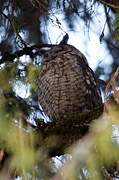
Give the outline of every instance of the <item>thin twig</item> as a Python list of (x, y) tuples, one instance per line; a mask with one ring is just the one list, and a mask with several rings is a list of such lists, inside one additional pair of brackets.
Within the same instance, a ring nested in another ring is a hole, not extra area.
[(16, 37), (18, 37), (21, 42), (24, 46), (24, 47), (28, 46), (25, 44), (27, 44), (22, 38), (18, 32), (17, 31), (13, 22), (13, 20), (11, 20), (11, 18), (1, 11), (0, 10), (0, 14), (6, 18), (8, 20), (12, 27), (13, 31), (16, 35)]

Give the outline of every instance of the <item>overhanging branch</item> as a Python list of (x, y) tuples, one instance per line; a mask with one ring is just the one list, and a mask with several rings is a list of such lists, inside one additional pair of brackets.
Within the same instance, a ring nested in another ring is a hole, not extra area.
[(43, 53), (45, 50), (42, 48), (46, 48), (55, 46), (57, 44), (37, 44), (35, 45), (23, 48), (22, 50), (19, 50), (14, 53), (10, 53), (6, 52), (2, 58), (0, 60), (0, 64), (7, 62), (14, 62), (12, 61), (16, 58), (22, 57), (20, 56), (27, 55), (32, 56), (36, 54), (32, 52), (34, 51), (32, 50), (36, 50), (39, 51)]

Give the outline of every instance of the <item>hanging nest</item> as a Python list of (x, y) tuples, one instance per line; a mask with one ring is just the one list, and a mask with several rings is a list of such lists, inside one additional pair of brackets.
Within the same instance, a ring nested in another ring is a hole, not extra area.
[(48, 116), (52, 123), (52, 128), (50, 129), (50, 133), (54, 133), (58, 135), (62, 135), (65, 142), (71, 141), (72, 142), (86, 134), (89, 128), (91, 121), (97, 118), (102, 114), (103, 110), (103, 106), (102, 99), (99, 87), (96, 76), (92, 70), (89, 66), (85, 57), (81, 52), (71, 45), (57, 45), (52, 47), (45, 55), (41, 73), (39, 77), (38, 83), (39, 89), (39, 102), (42, 107), (44, 112)]

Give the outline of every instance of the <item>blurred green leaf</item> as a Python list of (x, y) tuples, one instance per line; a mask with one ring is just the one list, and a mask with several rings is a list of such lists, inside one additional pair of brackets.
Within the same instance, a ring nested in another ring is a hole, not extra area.
[(29, 64), (28, 69), (28, 80), (31, 85), (31, 89), (37, 90), (37, 82), (40, 74), (41, 68), (38, 66), (31, 64)]

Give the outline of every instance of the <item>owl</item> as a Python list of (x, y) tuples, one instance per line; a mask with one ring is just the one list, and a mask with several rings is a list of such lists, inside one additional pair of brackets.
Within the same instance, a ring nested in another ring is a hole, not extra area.
[(103, 110), (103, 106), (101, 94), (97, 79), (93, 71), (89, 66), (86, 57), (77, 49), (73, 45), (62, 44), (52, 46), (50, 50), (45, 54), (41, 72), (39, 76), (38, 83), (39, 90), (38, 97), (39, 102), (45, 114), (49, 117), (50, 121), (55, 123), (62, 127), (69, 127), (75, 129), (75, 126), (79, 128), (90, 125), (91, 121), (97, 118), (102, 114)]

